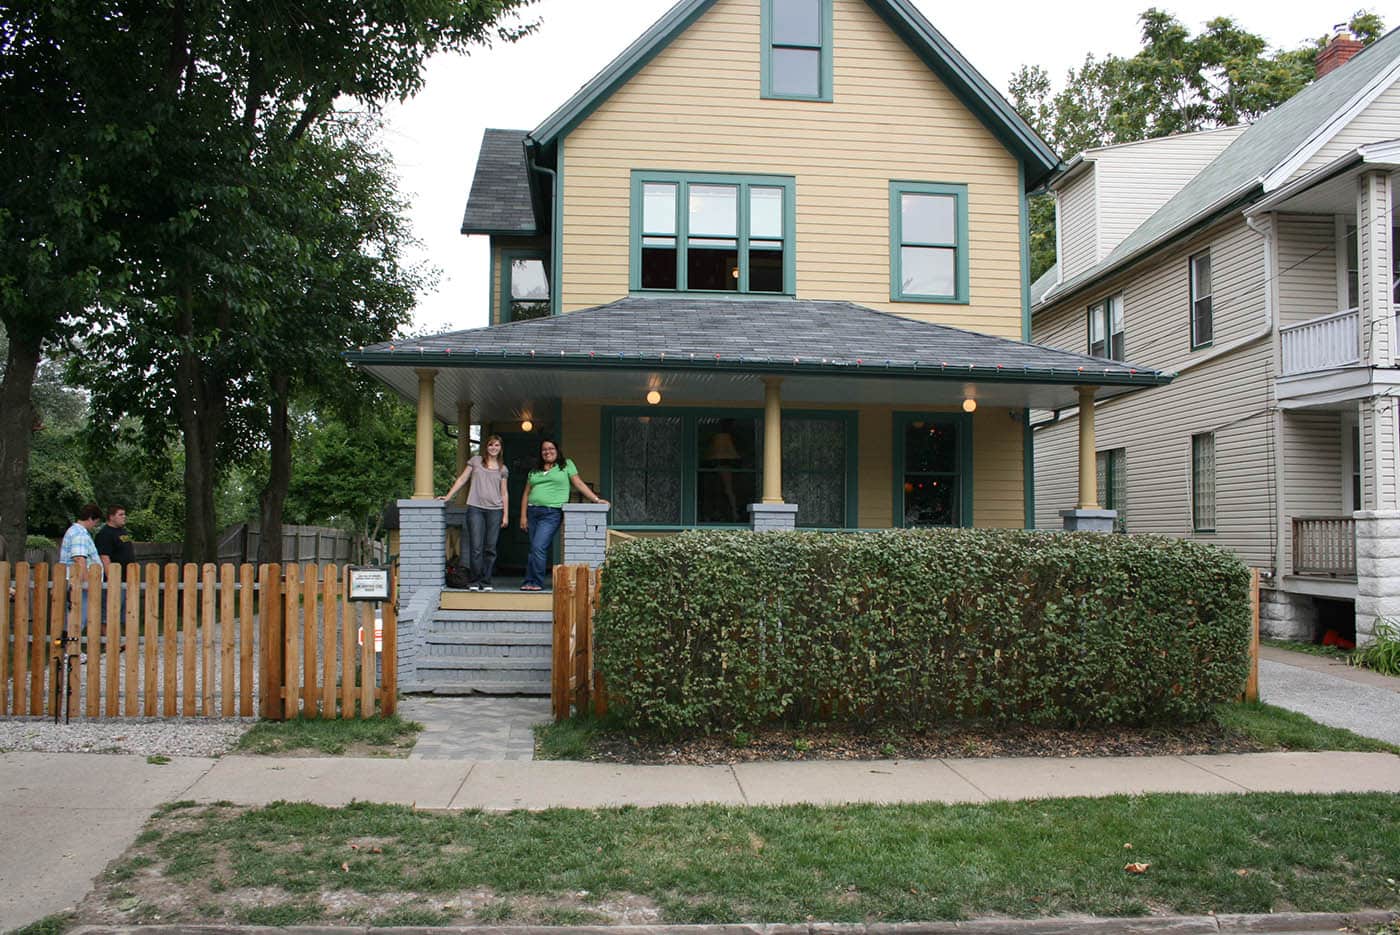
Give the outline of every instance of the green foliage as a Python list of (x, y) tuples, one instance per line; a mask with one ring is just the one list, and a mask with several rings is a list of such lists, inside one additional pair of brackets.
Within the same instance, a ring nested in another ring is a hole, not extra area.
[(27, 529), (44, 535), (61, 537), (82, 505), (93, 500), (93, 488), (83, 463), (84, 448), (78, 433), (71, 429), (44, 429), (32, 437), (26, 513)]
[(1381, 619), (1376, 622), (1371, 643), (1356, 650), (1352, 655), (1350, 660), (1353, 665), (1361, 666), (1387, 675), (1400, 676), (1400, 622), (1389, 619)]
[(1216, 721), (1229, 732), (1247, 736), (1265, 748), (1294, 751), (1317, 751), (1328, 750), (1400, 753), (1400, 747), (1343, 729), (1321, 724), (1300, 713), (1261, 703), (1221, 703), (1216, 710)]
[(10, 931), (7, 935), (61, 935), (76, 926), (76, 912), (66, 911), (47, 916), (37, 921)]
[(330, 719), (300, 717), (285, 721), (259, 721), (238, 739), (237, 749), (242, 752), (269, 755), (285, 754), (290, 751), (309, 750), (331, 755), (342, 755), (352, 745), (366, 746), (391, 755), (405, 755), (416, 740), (415, 734), (423, 730), (424, 725), (395, 716), (386, 717)]
[(885, 721), (917, 727), (952, 718), (1062, 725), (1173, 722), (1207, 719), (1216, 703), (1238, 695), (1246, 676), (1250, 624), (1247, 569), (1232, 554), (1197, 542), (1134, 536), (1068, 535), (996, 530), (902, 530), (849, 536), (816, 533), (760, 534), (738, 531), (693, 531), (673, 537), (631, 540), (610, 550), (595, 629), (598, 663), (625, 722), (666, 733), (725, 731), (773, 720)]
[(58, 542), (51, 538), (39, 535), (27, 535), (25, 542), (25, 549), (50, 549), (58, 547)]

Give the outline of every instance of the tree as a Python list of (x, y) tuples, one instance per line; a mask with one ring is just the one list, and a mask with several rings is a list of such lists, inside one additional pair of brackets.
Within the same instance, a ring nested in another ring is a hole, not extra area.
[[(317, 131), (337, 118), (337, 104), (373, 108), (388, 100), (405, 98), (419, 89), (424, 58), (437, 51), (462, 51), (495, 38), (513, 40), (534, 27), (506, 21), (531, 0), (417, 0), (389, 5), (337, 0), (308, 5), (185, 0), (155, 4), (133, 0), (103, 0), (95, 16), (104, 25), (103, 40), (118, 56), (108, 96), (129, 105), (93, 115), (149, 142), (141, 151), (123, 150), (126, 157), (109, 177), (121, 242), (120, 266), (130, 276), (111, 323), (93, 346), (111, 357), (113, 383), (125, 389), (125, 401), (108, 391), (101, 403), (107, 416), (139, 411), (152, 448), (173, 430), (184, 441), (185, 558), (204, 561), (215, 554), (215, 491), (222, 468), (248, 454), (264, 416), (257, 372), (250, 370), (285, 335), (278, 325), (291, 289), (282, 277), (297, 264), (270, 261), (288, 249), (299, 259), (316, 255), (318, 246), (283, 227), (297, 193), (288, 186)], [(82, 55), (87, 37), (64, 35), (65, 55)]]
[[(1293, 50), (1269, 50), (1265, 41), (1227, 17), (1213, 18), (1195, 37), (1170, 13), (1151, 7), (1140, 15), (1143, 48), (1130, 58), (1087, 56), (1083, 65), (1068, 72), (1064, 87), (1054, 92), (1048, 74), (1039, 66), (1022, 66), (1011, 78), (1009, 89), (1015, 108), (1057, 151), (1068, 157), (1096, 147), (1251, 122), (1295, 95), (1315, 77), (1315, 54), (1327, 41), (1326, 37)], [(1038, 278), (1054, 261), (1054, 218), (1049, 196), (1037, 196), (1031, 204), (1032, 278)], [(1368, 44), (1380, 35), (1384, 25), (1376, 14), (1359, 11), (1350, 22), (1351, 32)]]

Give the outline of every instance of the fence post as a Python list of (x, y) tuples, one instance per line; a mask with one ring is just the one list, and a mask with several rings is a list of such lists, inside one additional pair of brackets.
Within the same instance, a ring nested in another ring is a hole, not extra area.
[(397, 624), (395, 609), (397, 585), (397, 575), (391, 572), (390, 594), (382, 609), (383, 631), (381, 662), (382, 688), (381, 711), (387, 717), (396, 714), (397, 694)]
[(1259, 698), (1260, 598), (1260, 576), (1258, 568), (1251, 568), (1250, 574), (1251, 634), (1250, 651), (1250, 669), (1245, 688), (1245, 701), (1250, 702), (1257, 702)]
[(574, 638), (574, 653), (573, 660), (576, 691), (572, 700), (580, 714), (588, 710), (590, 699), (590, 688), (592, 668), (591, 649), (591, 568), (585, 564), (572, 567), (574, 582), (573, 606)]
[[(10, 563), (0, 560), (0, 715), (9, 714), (9, 666), (10, 656), (9, 652), (10, 626), (9, 610), (10, 604), (8, 598), (10, 583)], [(18, 687), (19, 681), (16, 676), (13, 684)]]
[[(607, 693), (603, 677), (597, 666), (596, 656), (594, 652), (594, 636), (592, 623), (590, 619), (590, 661), (593, 683), (593, 712), (595, 716), (601, 718), (606, 714), (608, 706)], [(601, 566), (593, 571), (593, 586), (590, 618), (597, 612), (600, 605), (603, 571)]]
[(572, 603), (567, 592), (567, 584), (571, 577), (566, 574), (564, 566), (556, 565), (553, 570), (553, 607), (551, 693), (552, 714), (555, 720), (560, 721), (568, 718), (568, 706), (567, 689), (569, 674), (569, 640), (571, 633), (568, 616)]
[(284, 642), (282, 580), (282, 571), (279, 562), (260, 566), (260, 590), (258, 606), (262, 633), (260, 656), (262, 695), (262, 716), (270, 720), (285, 720), (285, 708), (283, 696), (284, 674), (283, 650)]

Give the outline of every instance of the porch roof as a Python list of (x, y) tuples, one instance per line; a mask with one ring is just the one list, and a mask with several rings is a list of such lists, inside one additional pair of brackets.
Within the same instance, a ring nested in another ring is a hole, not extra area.
[(553, 397), (638, 399), (647, 389), (661, 389), (672, 401), (749, 399), (755, 375), (784, 375), (784, 401), (953, 405), (970, 395), (987, 405), (1059, 409), (1077, 404), (1076, 385), (1096, 385), (1102, 397), (1168, 383), (1175, 374), (898, 316), (847, 302), (785, 299), (757, 300), (632, 296), (601, 306), (557, 316), (384, 343), (349, 352), (344, 356), (409, 399), (416, 398), (415, 368), (439, 368), (437, 409), (444, 421), (455, 418), (455, 399), (470, 400), (481, 417), (510, 418), (528, 410), (529, 400)]

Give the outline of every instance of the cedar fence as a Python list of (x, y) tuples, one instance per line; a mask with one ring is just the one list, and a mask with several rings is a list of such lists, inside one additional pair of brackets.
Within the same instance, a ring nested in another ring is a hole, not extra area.
[(69, 575), (69, 565), (0, 564), (0, 715), (56, 717), (63, 712), (60, 664), (65, 653), (71, 662), (69, 712), (85, 717), (307, 717), (352, 718), (394, 713), (397, 690), (396, 624), (392, 598), (382, 605), (382, 651), (376, 661), (374, 612), (368, 604), (347, 601), (347, 569), (335, 566), (187, 564), (113, 566), (105, 583), (99, 565), (90, 565), (85, 576)]
[(581, 714), (591, 709), (596, 716), (602, 716), (608, 710), (607, 694), (594, 662), (592, 621), (598, 605), (602, 571), (583, 564), (561, 565), (553, 567), (553, 612), (554, 620), (551, 694), (552, 712), (556, 721), (567, 719), (575, 710)]

